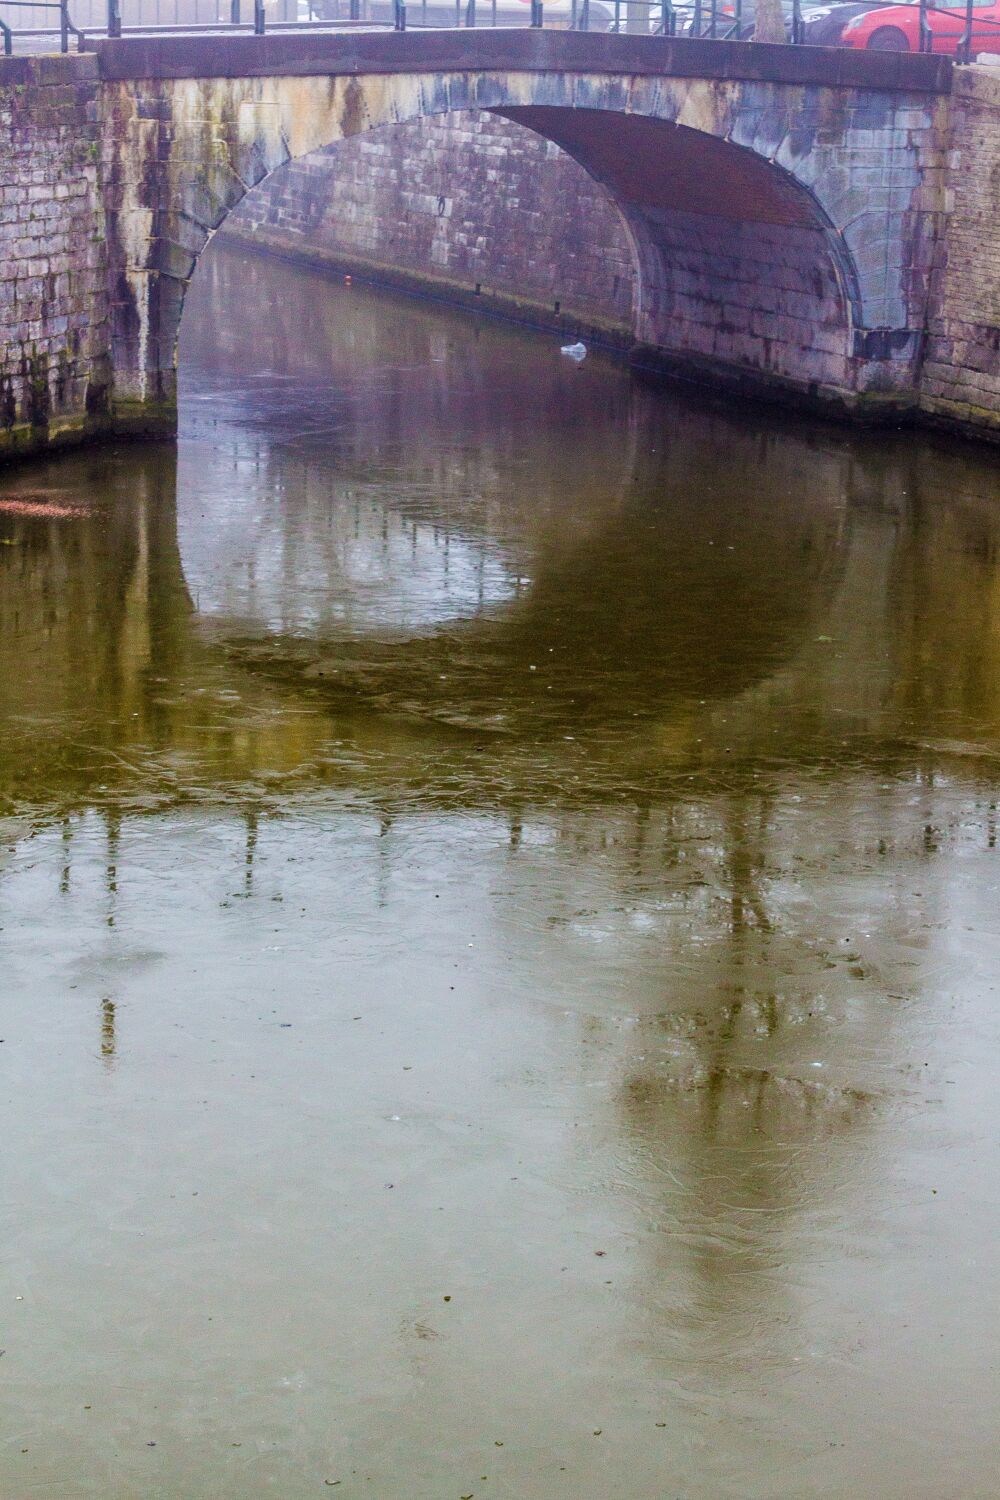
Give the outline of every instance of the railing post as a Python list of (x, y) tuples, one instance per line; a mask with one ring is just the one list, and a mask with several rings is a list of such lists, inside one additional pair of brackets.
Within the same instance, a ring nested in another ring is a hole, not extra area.
[(107, 33), (109, 37), (120, 37), (122, 33), (122, 28), (120, 0), (108, 0), (108, 20)]
[(0, 17), (0, 30), (3, 36), (3, 49), (4, 55), (8, 56), (12, 55), (13, 50), (12, 41), (12, 28)]
[(804, 24), (802, 19), (801, 4), (801, 0), (793, 0), (792, 17), (792, 40), (793, 44), (801, 44), (804, 38)]
[(543, 5), (542, 0), (531, 0), (531, 25), (534, 29), (543, 27)]
[(696, 37), (702, 36), (702, 0), (695, 0), (693, 16), (691, 26), (691, 34)]
[(476, 28), (476, 0), (467, 0), (465, 24), (467, 28)]
[(352, 21), (358, 21), (360, 18), (360, 0), (350, 0), (349, 11), (349, 19)]
[(240, 0), (231, 0), (230, 9), (230, 23), (233, 25), (239, 25), (241, 21), (241, 11)]
[(956, 53), (956, 60), (960, 63), (967, 64), (971, 60), (974, 18), (974, 0), (966, 0), (966, 19), (962, 35), (958, 43)]
[(69, 49), (69, 31), (68, 0), (60, 0), (60, 49), (62, 53), (67, 53)]
[(919, 29), (918, 44), (918, 50), (922, 53), (929, 53), (933, 51), (933, 37), (927, 15), (927, 0), (919, 0), (919, 12), (918, 25)]
[(264, 0), (254, 0), (254, 34), (259, 35), (264, 35), (266, 27), (265, 6)]
[(614, 10), (613, 29), (616, 34), (620, 32), (621, 27), (620, 23), (621, 19), (621, 0), (614, 0)]
[(394, 29), (401, 32), (406, 30), (406, 9), (405, 0), (394, 0)]

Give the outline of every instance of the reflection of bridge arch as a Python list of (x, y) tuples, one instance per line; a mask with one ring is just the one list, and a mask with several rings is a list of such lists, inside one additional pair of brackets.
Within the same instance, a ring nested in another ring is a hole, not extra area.
[[(623, 424), (632, 437), (582, 489), (539, 497), (534, 483), (519, 503), (521, 538), (489, 530), (503, 508), (491, 506), (465, 523), (447, 494), (423, 516), (389, 488), (383, 510), (394, 532), (452, 533), (452, 552), (490, 557), (522, 586), (492, 599), (480, 613), (473, 598), (444, 624), (415, 614), (404, 629), (330, 618), (315, 632), (239, 610), (226, 614), (224, 588), (210, 617), (199, 614), (207, 574), (199, 554), (206, 533), (177, 533), (179, 514), (211, 513), (212, 480), (194, 443), (195, 477), (181, 445), (182, 494), (174, 496), (175, 454), (159, 445), (105, 460), (73, 459), (59, 473), (71, 493), (97, 481), (116, 497), (89, 520), (1, 522), (16, 544), (0, 551), (5, 601), (18, 620), (21, 655), (0, 677), (10, 729), (0, 761), (0, 790), (22, 782), (21, 766), (69, 801), (121, 796), (217, 795), (226, 787), (329, 759), (329, 741), (360, 733), (364, 745), (386, 737), (386, 754), (344, 769), (374, 801), (408, 795), (415, 776), (445, 795), (457, 756), (469, 804), (520, 803), (535, 788), (560, 784), (585, 735), (598, 747), (597, 796), (604, 796), (624, 737), (643, 760), (640, 773), (662, 767), (666, 736), (684, 733), (698, 696), (726, 697), (769, 673), (794, 649), (824, 599), (839, 550), (840, 490), (834, 461), (828, 497), (805, 516), (791, 481), (805, 451), (799, 441), (772, 454), (765, 491), (797, 497), (772, 507), (761, 533), (759, 507), (736, 519), (710, 479), (686, 502), (684, 486), (710, 421), (721, 445), (746, 444), (747, 461), (761, 456), (758, 433), (727, 417), (690, 414), (662, 465), (653, 453), (665, 414), (662, 400), (635, 386)], [(299, 556), (328, 535), (341, 479), (323, 450), (291, 461), (308, 493), (305, 511), (293, 497), (270, 509), (278, 529), (258, 537), (280, 557), (295, 532)], [(515, 746), (511, 781), (498, 780), (481, 751)], [(232, 459), (224, 434), (216, 433), (218, 472), (232, 486)], [(359, 536), (375, 555), (383, 548), (382, 527), (374, 515)], [(780, 590), (786, 594), (755, 621), (757, 605)], [(369, 435), (374, 451), (392, 435), (380, 425)], [(32, 728), (42, 713), (49, 728), (40, 740)], [(364, 453), (357, 451), (352, 475), (364, 475)], [(269, 469), (263, 483), (270, 492), (279, 476)], [(338, 584), (335, 557), (327, 583)]]
[[(702, 697), (727, 699), (784, 664), (829, 596), (839, 565), (843, 523), (842, 458), (800, 437), (763, 439), (755, 423), (671, 403), (595, 360), (578, 372), (556, 357), (531, 362), (531, 406), (524, 401), (524, 335), (490, 323), (486, 359), (455, 352), (446, 388), (438, 384), (434, 341), (468, 325), (407, 299), (378, 316), (367, 290), (333, 288), (317, 306), (317, 278), (218, 246), (192, 292), (192, 321), (184, 333), (185, 404), (178, 525), (189, 586), (217, 639), (253, 642), (255, 669), (357, 701), (405, 702), (409, 722), (493, 727), (555, 736), (675, 715)], [(223, 455), (217, 464), (200, 442), (200, 413), (220, 390), (229, 404), (235, 370), (239, 421), (205, 432)], [(243, 277), (268, 331), (243, 324), (216, 333), (210, 308), (231, 305)], [(253, 463), (280, 504), (260, 503), (260, 481), (233, 484), (233, 471)], [(732, 505), (731, 474), (756, 474), (755, 492)], [(554, 433), (557, 452), (572, 456), (572, 475), (550, 457)], [(257, 428), (272, 439), (252, 461)], [(801, 478), (807, 466), (814, 497), (805, 504)], [(255, 356), (264, 363), (265, 378), (253, 378)], [(706, 455), (726, 453), (721, 469)]]
[[(621, 381), (596, 358), (576, 372), (556, 357), (531, 364), (537, 399), (557, 410), (560, 388), (568, 390), (563, 453), (573, 454), (573, 483), (528, 445), (533, 425), (506, 385), (462, 380), (458, 429), (474, 434), (467, 471), (453, 442), (456, 413), (425, 389), (427, 341), (449, 323), (410, 301), (384, 319), (409, 378), (366, 424), (349, 408), (337, 445), (319, 435), (289, 448), (271, 422), (309, 384), (331, 329), (318, 320), (316, 350), (287, 343), (290, 364), (263, 381), (269, 400), (217, 407), (206, 445), (185, 417), (181, 488), (175, 504), (172, 448), (77, 456), (45, 473), (65, 497), (102, 496), (93, 519), (38, 520), (0, 512), (0, 600), (18, 645), (0, 675), (6, 730), (0, 765), (0, 797), (41, 777), (55, 796), (222, 795), (235, 784), (261, 789), (274, 775), (349, 787), (374, 804), (419, 795), (475, 807), (526, 808), (535, 797), (619, 798), (622, 785), (653, 798), (738, 767), (850, 761), (876, 744), (894, 761), (919, 705), (920, 721), (940, 702), (945, 723), (994, 721), (990, 671), (994, 526), (977, 496), (956, 504), (970, 478), (951, 456), (923, 449), (913, 466), (884, 444), (845, 444), (826, 432), (761, 433), (755, 422)], [(217, 607), (210, 622), (198, 610), (208, 591), (197, 565), (206, 539), (240, 533), (225, 516), (224, 497), (255, 489), (269, 515), (257, 543), (291, 559), (291, 594), (297, 589), (296, 559), (315, 554), (319, 593), (338, 588), (330, 524), (345, 491), (364, 486), (389, 451), (406, 455), (398, 475), (385, 474), (385, 528), (373, 512), (360, 541), (381, 554), (385, 531), (429, 543), (434, 531), (522, 583), (480, 601), (467, 593), (441, 626), (440, 610), (398, 621), (308, 624)], [(290, 331), (315, 302), (315, 280), (253, 257), (250, 270), (285, 288)], [(489, 323), (488, 368), (523, 372), (524, 335)], [(343, 337), (377, 322), (358, 288), (329, 298)], [(245, 327), (246, 346), (228, 341), (223, 359), (245, 371), (257, 334)], [(327, 356), (327, 388), (352, 390), (350, 364)], [(193, 304), (189, 335), (213, 347), (213, 321)], [(449, 490), (435, 459), (445, 440), (459, 461)], [(179, 550), (176, 525), (185, 513), (206, 518)], [(607, 391), (618, 391), (612, 424), (629, 442), (608, 444)], [(383, 365), (371, 340), (357, 353), (358, 369)], [(479, 440), (484, 411), (498, 430), (494, 451)], [(972, 606), (956, 613), (955, 599), (983, 601), (972, 628)], [(920, 496), (948, 497), (924, 513)], [(913, 524), (902, 529), (888, 495)], [(238, 257), (218, 255), (238, 275)]]
[[(247, 191), (284, 163), (382, 125), (473, 107), (502, 114), (559, 143), (610, 190), (631, 230), (640, 272), (635, 337), (670, 362), (841, 401), (908, 399), (924, 320), (920, 274), (936, 224), (920, 177), (932, 138), (934, 93), (945, 86), (935, 59), (904, 59), (906, 79), (877, 58), (855, 58), (861, 74), (847, 85), (826, 54), (787, 63), (769, 80), (769, 57), (736, 44), (688, 45), (592, 36), (450, 34), (446, 37), (374, 35), (302, 42), (294, 38), (132, 41), (98, 44), (98, 60), (111, 106), (105, 110), (106, 156), (116, 163), (111, 218), (120, 273), (115, 315), (116, 399), (121, 407), (173, 406), (175, 346), (186, 286), (208, 238)], [(869, 148), (873, 128), (901, 142), (887, 151), (879, 183), (872, 183)]]

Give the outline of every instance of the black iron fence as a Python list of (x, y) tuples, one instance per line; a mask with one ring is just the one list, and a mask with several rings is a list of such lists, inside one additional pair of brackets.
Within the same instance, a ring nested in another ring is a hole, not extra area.
[[(217, 32), (221, 33), (299, 30), (529, 27), (653, 36), (754, 40), (757, 0), (0, 0), (0, 36), (5, 54), (10, 55), (18, 36), (35, 49), (48, 50), (49, 43), (66, 53), (73, 36), (82, 47), (86, 37)], [(946, 53), (966, 63), (981, 50), (1000, 53), (1000, 21), (979, 15), (984, 0), (965, 0), (948, 8), (925, 0), (864, 0), (866, 11), (893, 11), (909, 20), (916, 46), (901, 32), (893, 50)], [(796, 46), (810, 44), (809, 0), (781, 0), (787, 42)]]
[[(69, 18), (68, 0), (4, 0), (2, 10), (58, 12), (58, 21), (55, 27), (45, 29), (47, 33), (50, 29), (53, 36), (58, 35), (60, 44), (60, 50), (64, 52), (68, 51), (70, 32), (73, 28)], [(13, 24), (11, 18), (0, 15), (0, 34), (2, 38), (4, 55), (11, 55), (13, 48), (13, 39), (16, 32), (27, 29), (32, 34), (30, 23), (25, 27), (19, 27)], [(50, 15), (46, 19), (54, 19)]]

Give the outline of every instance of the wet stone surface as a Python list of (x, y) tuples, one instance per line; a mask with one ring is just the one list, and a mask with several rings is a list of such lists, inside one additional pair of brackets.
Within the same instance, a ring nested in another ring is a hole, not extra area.
[(180, 445), (84, 454), (0, 479), (0, 1108), (4, 1145), (0, 1493), (21, 1498), (365, 1495), (383, 1500), (587, 1500), (983, 1497), (995, 1495), (999, 1250), (996, 780), (1000, 766), (1000, 518), (994, 457), (905, 434), (870, 439), (700, 404), (638, 384), (602, 357), (561, 361), (554, 341), (322, 280), (213, 248), (185, 313)]

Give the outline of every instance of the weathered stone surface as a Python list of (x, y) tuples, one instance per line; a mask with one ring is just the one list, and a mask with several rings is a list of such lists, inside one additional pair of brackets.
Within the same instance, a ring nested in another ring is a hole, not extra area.
[(922, 376), (921, 401), (923, 410), (938, 421), (1000, 435), (1000, 81), (994, 69), (970, 68), (957, 73), (950, 105), (947, 172), (948, 219), (946, 232), (939, 239), (930, 275), (931, 289), (927, 354)]
[(285, 165), (236, 208), (224, 228), (247, 242), (320, 265), (340, 265), (388, 281), (560, 327), (627, 343), (631, 335), (635, 262), (627, 230), (608, 193), (561, 149), (532, 131), (483, 112), (459, 112), (376, 130)]
[[(165, 322), (181, 305), (165, 284), (186, 281), (186, 254), (164, 259), (163, 245), (197, 247), (190, 225), (214, 226), (263, 173), (346, 138), (489, 100), (491, 109), (557, 142), (607, 188), (625, 220), (637, 253), (639, 294), (632, 309), (637, 342), (676, 360), (690, 354), (693, 369), (787, 385), (793, 392), (853, 409), (913, 408), (927, 297), (914, 257), (939, 232), (938, 209), (921, 201), (920, 154), (937, 166), (938, 97), (931, 92), (805, 89), (756, 81), (560, 73), (532, 72), (421, 75), (144, 78), (105, 83), (102, 157), (108, 177), (109, 256), (121, 266), (112, 303), (116, 397), (161, 403), (172, 398), (173, 370), (163, 359), (177, 331)], [(873, 134), (884, 158), (880, 185), (852, 188), (856, 150), (865, 151), (860, 170), (869, 171)], [(774, 303), (767, 332), (751, 323), (759, 293)], [(755, 142), (763, 131), (771, 156), (732, 141), (738, 132)]]
[[(357, 241), (373, 185), (404, 205), (397, 260), (416, 259), (418, 241), (439, 275), (489, 283), (481, 268), (498, 219), (509, 211), (524, 231), (503, 275), (554, 306), (565, 282), (574, 310), (610, 326), (628, 317), (645, 358), (681, 372), (836, 405), (861, 415), (916, 411), (978, 427), (1000, 428), (995, 188), (1000, 116), (999, 81), (973, 69), (956, 76), (945, 60), (584, 36), (449, 33), (441, 37), (239, 38), (101, 43), (95, 56), (0, 61), (0, 241), (6, 272), (0, 287), (0, 451), (21, 451), (106, 430), (169, 431), (174, 415), (176, 340), (187, 282), (208, 237), (252, 187), (294, 159), (308, 178), (318, 152), (352, 141)], [(526, 147), (511, 176), (511, 142), (528, 140), (523, 129), (481, 124), (486, 110), (555, 143), (602, 185), (624, 223), (566, 161), (559, 180), (576, 186), (588, 229), (574, 238), (548, 221), (544, 202), (524, 186), (531, 156)], [(493, 205), (494, 229), (444, 182), (450, 152), (478, 151), (482, 201)], [(450, 145), (409, 179), (388, 126)], [(425, 122), (450, 113), (457, 121), (450, 136)], [(627, 244), (636, 258), (631, 290), (624, 255)]]
[(103, 247), (104, 219), (97, 164), (96, 73), (94, 58), (60, 59), (14, 59), (0, 70), (0, 251), (4, 273), (0, 288), (0, 457), (66, 441), (100, 426), (109, 388), (107, 277)]

